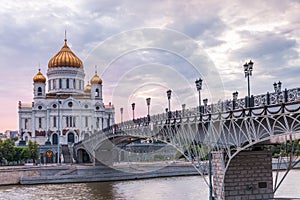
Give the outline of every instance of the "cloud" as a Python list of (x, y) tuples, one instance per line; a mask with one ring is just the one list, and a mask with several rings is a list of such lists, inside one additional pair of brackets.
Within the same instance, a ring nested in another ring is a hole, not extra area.
[[(221, 90), (225, 92), (222, 98), (230, 98), (233, 91), (238, 90), (242, 97), (246, 92), (246, 84), (243, 73), (242, 65), (251, 58), (255, 62), (252, 80), (252, 92), (256, 94), (272, 89), (272, 82), (279, 79), (288, 87), (297, 87), (297, 79), (299, 75), (300, 59), (300, 28), (299, 14), (300, 2), (293, 0), (275, 0), (264, 2), (256, 0), (252, 1), (199, 1), (195, 0), (187, 1), (140, 1), (82, 0), (74, 2), (70, 0), (59, 2), (53, 0), (49, 1), (24, 0), (0, 2), (0, 51), (1, 55), (0, 64), (1, 73), (0, 80), (2, 94), (6, 94), (7, 98), (2, 97), (1, 102), (22, 100), (32, 101), (32, 78), (40, 67), (45, 75), (47, 68), (47, 63), (63, 45), (64, 32), (66, 28), (69, 46), (85, 63), (86, 80), (93, 76), (96, 64), (99, 72), (103, 73), (104, 85), (106, 92), (105, 101), (111, 101), (111, 90), (118, 85), (118, 79), (129, 70), (146, 67), (147, 69), (155, 63), (163, 69), (171, 69), (184, 77), (187, 81), (179, 87), (175, 79), (167, 76), (165, 82), (168, 87), (177, 86), (174, 90), (179, 99), (184, 99), (191, 105), (197, 105), (196, 95), (187, 89), (194, 87), (194, 80), (200, 76), (205, 79), (204, 84), (203, 95), (213, 101), (219, 97), (212, 97)], [(153, 71), (149, 70), (141, 75), (131, 76), (127, 75), (128, 81), (125, 85), (130, 89), (130, 80), (140, 84), (151, 79), (161, 81), (152, 77)], [(157, 98), (161, 95), (161, 102), (165, 102), (165, 94), (161, 90), (153, 91), (145, 88)], [(3, 113), (15, 113), (11, 106), (9, 112), (2, 106)], [(123, 91), (119, 95), (122, 102), (126, 101)], [(139, 91), (138, 94), (144, 98), (146, 94)], [(0, 130), (5, 128), (5, 123), (0, 125)], [(156, 110), (161, 109), (160, 105), (155, 105)], [(159, 100), (154, 98), (153, 103)], [(145, 103), (141, 99), (141, 105)], [(159, 75), (165, 76), (163, 72)]]

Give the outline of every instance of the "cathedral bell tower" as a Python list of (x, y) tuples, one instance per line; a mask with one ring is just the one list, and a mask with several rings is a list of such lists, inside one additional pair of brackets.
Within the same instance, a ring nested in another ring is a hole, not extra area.
[(96, 100), (100, 100), (101, 102), (103, 101), (102, 96), (102, 82), (101, 78), (97, 75), (97, 71), (96, 71), (94, 76), (93, 77), (90, 82), (91, 82), (91, 98)]
[(46, 80), (45, 76), (41, 73), (40, 68), (38, 72), (33, 78), (33, 84), (34, 88), (33, 89), (34, 95), (34, 99), (43, 98), (45, 98), (45, 86)]

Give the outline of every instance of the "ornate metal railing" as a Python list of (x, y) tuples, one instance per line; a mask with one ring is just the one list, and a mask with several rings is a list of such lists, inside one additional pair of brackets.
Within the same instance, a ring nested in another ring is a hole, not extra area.
[[(300, 88), (295, 88), (293, 89), (285, 90), (278, 92), (269, 93), (269, 92), (265, 94), (242, 98), (234, 100), (230, 99), (223, 101), (219, 100), (218, 103), (212, 104), (204, 105), (200, 107), (196, 107), (189, 109), (180, 110), (174, 111), (170, 114), (167, 112), (150, 116), (150, 121), (154, 123), (161, 121), (164, 121), (168, 119), (175, 119), (187, 117), (204, 115), (213, 114), (220, 114), (224, 113), (252, 108), (262, 107), (274, 105), (284, 103), (289, 103), (300, 100)], [(128, 126), (142, 125), (146, 125), (150, 122), (147, 117), (144, 117), (133, 120), (126, 121), (117, 125), (125, 127)]]

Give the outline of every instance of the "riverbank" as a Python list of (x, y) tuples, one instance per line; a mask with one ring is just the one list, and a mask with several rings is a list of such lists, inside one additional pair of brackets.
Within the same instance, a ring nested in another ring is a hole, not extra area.
[[(15, 185), (20, 184), (25, 185), (44, 184), (67, 183), (96, 182), (118, 181), (154, 178), (165, 177), (182, 176), (199, 175), (198, 171), (189, 163), (185, 162), (157, 162), (153, 163), (121, 163), (115, 164), (112, 168), (105, 166), (79, 165), (67, 165), (65, 164), (58, 166), (56, 164), (44, 166), (22, 166), (0, 167), (0, 185)], [(273, 160), (273, 170), (279, 169), (281, 170), (286, 169), (287, 165), (284, 161), (281, 165), (275, 164), (278, 161)], [(294, 167), (296, 168), (300, 168), (300, 162)]]
[(134, 163), (136, 164), (123, 164), (115, 165), (113, 169), (105, 166), (94, 166), (72, 165), (50, 166), (40, 166), (6, 167), (0, 168), (0, 185), (24, 184), (25, 185), (59, 183), (69, 183), (92, 182), (120, 181), (125, 180), (131, 180), (164, 177), (196, 175), (199, 174), (195, 168), (189, 163), (174, 163), (164, 164), (160, 163), (150, 164)]

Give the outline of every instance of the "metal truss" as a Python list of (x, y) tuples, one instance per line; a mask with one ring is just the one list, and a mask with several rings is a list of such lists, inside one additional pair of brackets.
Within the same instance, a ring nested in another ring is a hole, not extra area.
[[(81, 145), (92, 155), (96, 156), (95, 151), (101, 144), (104, 141), (114, 137), (127, 137), (150, 138), (170, 144), (183, 154), (185, 158), (193, 163), (195, 167), (201, 175), (207, 174), (207, 156), (209, 152), (215, 152), (219, 156), (221, 169), (213, 171), (215, 181), (221, 184), (218, 191), (214, 191), (214, 193), (221, 195), (224, 182), (224, 178), (231, 161), (239, 152), (250, 148), (257, 144), (276, 144), (294, 140), (300, 138), (300, 89), (292, 89), (277, 93), (256, 96), (252, 98), (252, 107), (246, 108), (245, 103), (246, 99), (239, 99), (236, 101), (227, 101), (205, 106), (204, 113), (199, 113), (199, 109), (184, 110), (173, 112), (170, 117), (165, 113), (158, 115), (151, 116), (151, 121), (143, 118), (136, 120), (113, 125), (108, 129), (95, 133), (88, 139), (82, 141)], [(281, 181), (276, 173), (274, 191), (276, 191), (282, 182), (289, 170), (293, 168), (300, 160), (293, 155), (293, 148), (285, 162), (287, 171)], [(279, 157), (278, 168), (283, 165), (283, 158)], [(217, 180), (220, 176), (223, 180)]]

